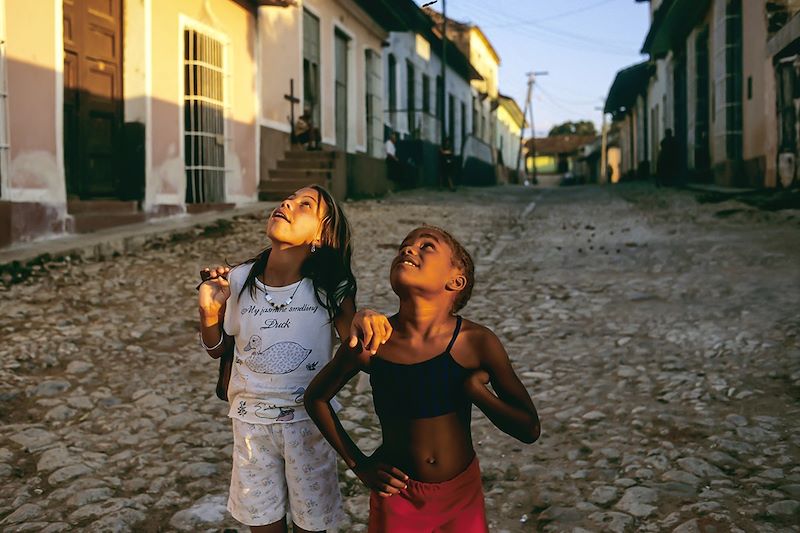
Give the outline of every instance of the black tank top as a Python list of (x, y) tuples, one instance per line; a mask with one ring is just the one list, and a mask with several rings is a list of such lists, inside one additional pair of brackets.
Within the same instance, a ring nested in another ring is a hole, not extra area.
[(463, 418), (469, 418), (471, 403), (464, 393), (463, 382), (472, 371), (463, 367), (454, 360), (450, 352), (461, 328), (462, 318), (457, 315), (457, 323), (451, 340), (444, 352), (432, 358), (418, 363), (408, 364), (394, 363), (375, 356), (370, 360), (370, 382), (372, 386), (375, 410), (379, 417), (410, 419), (432, 418), (457, 411)]

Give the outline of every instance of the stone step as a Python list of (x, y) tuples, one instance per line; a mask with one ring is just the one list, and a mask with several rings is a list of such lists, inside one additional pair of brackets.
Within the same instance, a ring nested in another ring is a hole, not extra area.
[(298, 169), (278, 169), (269, 171), (269, 181), (276, 180), (293, 180), (313, 182), (315, 180), (323, 180), (319, 183), (323, 183), (332, 177), (332, 169), (313, 169), (302, 168)]
[(285, 153), (285, 159), (291, 159), (295, 160), (297, 159), (316, 160), (332, 160), (336, 158), (338, 152), (321, 150), (317, 151), (297, 150), (290, 150)]
[(196, 204), (186, 204), (186, 209), (187, 213), (191, 214), (195, 214), (212, 211), (221, 211), (231, 209), (235, 207), (235, 204), (231, 203), (200, 203)]
[(106, 213), (111, 214), (134, 213), (138, 213), (138, 203), (135, 201), (109, 200), (68, 200), (67, 205), (67, 211), (71, 214), (97, 214)]
[(259, 184), (259, 201), (282, 200), (299, 189), (313, 184), (317, 184), (327, 188), (330, 188), (329, 180), (325, 178), (311, 179), (307, 178), (301, 179), (271, 179), (263, 181)]
[(279, 160), (277, 163), (277, 170), (292, 169), (331, 169), (334, 164), (334, 160), (330, 159), (320, 159), (289, 159)]
[(148, 218), (144, 212), (124, 213), (93, 213), (81, 213), (73, 214), (72, 219), (72, 230), (76, 233), (88, 233), (112, 227), (143, 222)]

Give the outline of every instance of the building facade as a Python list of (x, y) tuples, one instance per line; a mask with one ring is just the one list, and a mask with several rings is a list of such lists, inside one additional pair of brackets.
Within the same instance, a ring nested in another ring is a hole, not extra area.
[(445, 96), (442, 101), (441, 50), (441, 38), (433, 33), (430, 18), (428, 28), (420, 27), (418, 32), (393, 32), (389, 34), (388, 45), (384, 52), (385, 92), (385, 122), (388, 129), (397, 132), (401, 139), (417, 139), (441, 145), (442, 141), (441, 134), (443, 121), (445, 135), (450, 138), (455, 153), (461, 153), (466, 136), (472, 127), (468, 106), (471, 100), (470, 76), (471, 70), (467, 60), (459, 50), (450, 43), (450, 48), (447, 52), (447, 63), (445, 77)]
[[(481, 184), (493, 183), (497, 181), (497, 110), (500, 104), (499, 98), (498, 75), (500, 63), (500, 57), (486, 36), (478, 26), (457, 21), (448, 18), (446, 26), (447, 38), (455, 44), (468, 60), (476, 75), (471, 78), (471, 102), (469, 107), (472, 127), (464, 142), (462, 178), (466, 183)], [(444, 19), (441, 13), (425, 8), (426, 12), (436, 24), (437, 31), (441, 34), (445, 31)]]
[(509, 96), (498, 94), (499, 103), (496, 113), (497, 118), (496, 137), (494, 144), (497, 148), (498, 156), (498, 165), (502, 164), (504, 177), (503, 181), (520, 181), (516, 173), (518, 168), (521, 174), (525, 168), (522, 164), (521, 137), (526, 124), (522, 111), (514, 99)]
[[(659, 147), (667, 129), (674, 131), (678, 151), (677, 169), (688, 179), (730, 186), (769, 187), (777, 185), (780, 161), (794, 169), (793, 156), (779, 157), (778, 137), (785, 138), (779, 125), (781, 82), (782, 61), (794, 55), (791, 46), (795, 36), (789, 28), (775, 41), (782, 27), (787, 27), (797, 11), (796, 2), (757, 0), (651, 0), (651, 25), (641, 51), (650, 55), (651, 73), (646, 96), (648, 127), (647, 142), (651, 172), (655, 172)], [(627, 157), (623, 144), (623, 167)]]
[[(656, 127), (664, 126), (658, 123), (657, 113), (648, 104), (648, 95), (652, 93), (654, 84), (653, 67), (648, 60), (622, 70), (618, 72), (609, 91), (603, 112), (611, 115), (612, 120), (611, 129), (614, 133), (614, 147), (620, 151), (616, 158), (619, 168), (614, 172), (621, 177), (646, 177), (655, 170), (650, 159), (652, 155), (649, 142), (651, 133), (650, 120), (656, 120)], [(601, 183), (606, 179), (606, 172), (598, 173)]]
[(259, 24), (260, 86), (260, 124), (262, 132), (262, 168), (269, 180), (269, 172), (284, 150), (288, 149), (290, 141), (292, 106), (286, 95), (300, 100), (294, 105), (294, 117), (309, 109), (320, 132), (322, 143), (343, 152), (368, 154), (379, 158), (383, 158), (383, 118), (382, 45), (389, 33), (363, 6), (354, 1), (300, 0), (292, 8), (266, 7), (260, 10)]
[(72, 0), (26, 3), (4, 0), (0, 1), (3, 86), (0, 117), (0, 245), (66, 232), (85, 231), (253, 199), (259, 183), (256, 81), (256, 3), (225, 0), (180, 0), (173, 2), (113, 0), (96, 5)]

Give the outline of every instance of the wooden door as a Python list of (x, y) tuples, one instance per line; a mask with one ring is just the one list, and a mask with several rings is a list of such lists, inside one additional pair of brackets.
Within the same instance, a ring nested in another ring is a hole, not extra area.
[(63, 0), (64, 28), (64, 150), (67, 191), (70, 196), (86, 199), (116, 197), (119, 192), (120, 131), (123, 119), (122, 102), (122, 0)]
[(337, 148), (343, 151), (347, 151), (347, 140), (348, 130), (347, 126), (348, 114), (347, 110), (348, 92), (347, 79), (348, 81), (348, 37), (337, 30), (335, 34), (335, 100), (336, 142)]

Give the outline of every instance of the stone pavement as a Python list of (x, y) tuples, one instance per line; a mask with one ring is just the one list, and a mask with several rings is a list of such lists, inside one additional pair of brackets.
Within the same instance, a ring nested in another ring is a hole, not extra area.
[[(389, 260), (405, 233), (422, 221), (445, 227), (459, 237), (476, 258), (478, 278), (473, 298), (462, 314), (491, 327), (500, 336), (540, 412), (543, 434), (535, 445), (524, 445), (500, 433), (475, 409), (473, 431), (482, 471), (492, 531), (799, 531), (800, 514), (800, 212), (761, 212), (736, 203), (698, 205), (690, 193), (632, 184), (613, 187), (463, 189), (456, 193), (415, 191), (344, 205), (354, 227), (359, 303), (388, 312), (397, 306), (387, 280)], [(238, 526), (224, 513), (232, 440), (224, 403), (213, 396), (217, 365), (198, 348), (194, 285), (200, 266), (244, 259), (264, 245), (263, 220), (254, 215), (237, 218), (224, 236), (152, 240), (140, 251), (104, 260), (83, 259), (45, 264), (31, 279), (0, 289), (0, 525), (3, 531), (215, 531)], [(344, 423), (366, 451), (377, 446), (379, 437), (367, 383), (356, 379), (342, 393)], [(368, 494), (344, 469), (341, 478), (349, 519), (342, 531), (364, 531)]]

